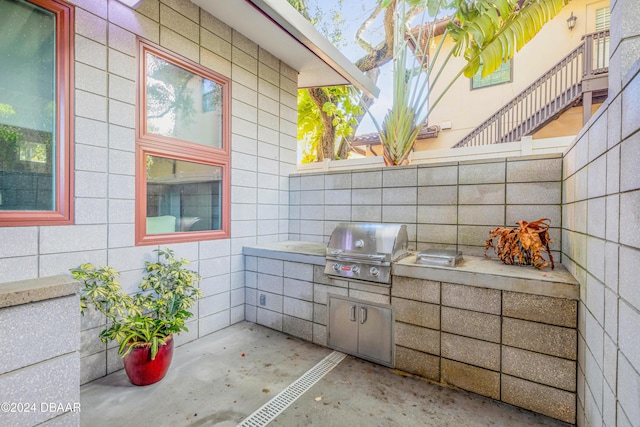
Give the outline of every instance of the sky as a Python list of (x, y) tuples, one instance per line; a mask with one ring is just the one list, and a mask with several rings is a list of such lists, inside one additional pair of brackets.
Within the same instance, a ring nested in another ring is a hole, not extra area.
[[(323, 20), (315, 26), (326, 36), (326, 29), (330, 32), (338, 28), (342, 35), (342, 42), (335, 45), (348, 59), (354, 62), (363, 57), (367, 52), (356, 43), (356, 32), (371, 14), (380, 0), (305, 0), (312, 16), (317, 16), (317, 9), (323, 11)], [(392, 88), (392, 62), (390, 61), (380, 68), (380, 75), (377, 81), (377, 85), (380, 89), (380, 93), (374, 104), (370, 108), (370, 112), (380, 124), (392, 104), (393, 93)], [(374, 46), (384, 40), (383, 17), (382, 11), (377, 18), (368, 28), (363, 37)], [(365, 115), (356, 132), (357, 136), (378, 132), (369, 114)], [(342, 19), (337, 23), (332, 20), (332, 11), (336, 11)], [(417, 25), (421, 23), (422, 16), (420, 13), (411, 25)], [(440, 16), (444, 16), (448, 11), (441, 11)], [(329, 35), (328, 37), (330, 41), (334, 42)]]
[[(311, 13), (315, 15), (316, 8), (323, 10), (325, 15), (324, 25), (330, 28), (335, 28), (335, 24), (331, 20), (329, 11), (333, 9), (339, 12), (344, 21), (339, 27), (343, 36), (344, 42), (336, 46), (349, 60), (355, 62), (367, 53), (357, 44), (355, 36), (358, 29), (373, 11), (378, 0), (343, 0), (341, 7), (339, 0), (306, 0)], [(391, 87), (392, 71), (391, 62), (382, 67), (377, 84), (380, 89), (380, 94), (370, 110), (372, 115), (380, 122), (391, 105)], [(366, 33), (366, 38), (374, 45), (382, 41), (384, 34), (382, 26), (382, 19), (377, 19), (370, 27), (370, 31)], [(355, 135), (363, 135), (377, 131), (370, 117), (366, 114)]]

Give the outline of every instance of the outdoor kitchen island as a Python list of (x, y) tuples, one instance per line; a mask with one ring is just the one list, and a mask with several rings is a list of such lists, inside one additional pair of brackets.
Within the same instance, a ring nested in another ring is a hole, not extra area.
[(577, 335), (579, 286), (573, 277), (559, 264), (554, 270), (502, 265), (501, 261), (468, 256), (455, 268), (416, 264), (414, 253), (393, 264), (391, 285), (336, 279), (324, 274), (326, 243), (287, 241), (245, 248), (246, 319), (323, 346), (327, 345), (328, 302), (332, 296), (391, 308), (394, 346), (393, 366), (400, 371), (410, 373), (440, 384), (450, 385), (575, 424), (576, 404)]

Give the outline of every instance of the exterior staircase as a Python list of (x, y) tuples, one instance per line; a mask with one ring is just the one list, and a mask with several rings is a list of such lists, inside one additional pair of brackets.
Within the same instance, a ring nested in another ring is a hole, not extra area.
[(581, 44), (529, 86), (464, 138), (451, 148), (475, 146), (518, 141), (524, 136), (531, 135), (570, 108), (582, 104), (584, 112), (584, 123), (591, 117), (591, 103), (606, 98), (608, 85), (609, 29), (583, 36)]

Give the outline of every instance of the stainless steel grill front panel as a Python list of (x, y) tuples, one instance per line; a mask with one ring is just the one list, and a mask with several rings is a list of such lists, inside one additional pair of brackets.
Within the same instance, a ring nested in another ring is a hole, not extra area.
[(409, 254), (408, 249), (408, 237), (405, 225), (395, 224), (351, 223), (344, 223), (337, 226), (331, 236), (326, 251), (326, 259), (325, 274), (338, 277), (362, 280), (386, 284), (390, 283), (391, 263), (400, 259)]

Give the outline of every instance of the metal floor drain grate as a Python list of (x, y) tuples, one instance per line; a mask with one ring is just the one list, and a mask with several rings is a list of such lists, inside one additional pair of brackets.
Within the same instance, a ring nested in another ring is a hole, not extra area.
[(346, 357), (346, 354), (334, 351), (273, 398), (240, 423), (237, 427), (262, 427), (267, 425), (310, 388), (335, 367)]

